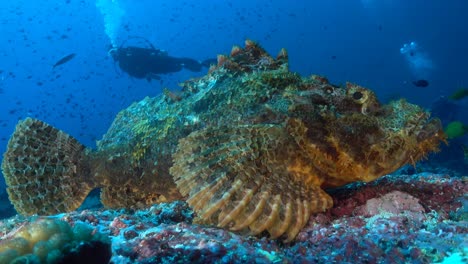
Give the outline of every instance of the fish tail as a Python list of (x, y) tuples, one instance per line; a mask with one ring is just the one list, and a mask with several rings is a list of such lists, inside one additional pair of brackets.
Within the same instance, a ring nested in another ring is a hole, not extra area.
[(39, 214), (46, 215), (72, 211), (78, 208), (92, 189), (97, 186), (91, 179), (92, 173), (89, 164), (89, 150), (75, 139), (69, 135), (39, 120), (28, 118), (19, 122), (8, 144), (2, 163), (2, 170), (6, 181), (9, 198), (18, 213), (25, 215)]

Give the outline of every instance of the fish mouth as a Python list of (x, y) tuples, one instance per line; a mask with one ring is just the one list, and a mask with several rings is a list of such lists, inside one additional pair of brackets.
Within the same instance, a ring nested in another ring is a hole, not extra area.
[[(439, 147), (441, 142), (447, 143), (447, 137), (443, 130), (443, 127), (440, 119), (431, 117), (430, 113), (426, 111), (422, 108), (416, 105), (411, 104), (402, 99), (388, 105), (391, 109), (393, 113), (384, 118), (386, 123), (385, 127), (387, 139), (392, 146), (391, 149), (399, 149), (395, 152), (401, 155), (400, 161), (396, 160), (395, 163), (401, 166), (405, 164), (412, 164), (414, 167), (418, 161), (422, 159), (426, 159), (430, 153), (440, 151)], [(394, 127), (391, 125), (395, 123), (398, 124)]]
[(446, 136), (443, 131), (439, 118), (431, 118), (430, 114), (420, 107), (409, 103), (404, 100), (400, 100), (382, 106), (365, 113), (361, 113), (356, 111), (344, 114), (335, 120), (328, 123), (328, 129), (327, 140), (321, 145), (318, 138), (312, 138), (312, 145), (321, 146), (320, 150), (324, 153), (322, 160), (314, 165), (327, 175), (326, 187), (337, 187), (355, 181), (363, 181), (368, 182), (393, 172), (405, 164), (414, 164), (420, 160), (426, 158), (429, 153), (439, 151), (439, 143), (446, 141)]
[[(397, 102), (392, 104), (393, 115), (390, 119), (400, 119), (402, 124), (400, 129), (406, 136), (414, 138), (419, 144), (428, 141), (434, 143), (434, 145), (438, 145), (442, 141), (447, 143), (446, 139), (447, 137), (443, 130), (443, 127), (440, 119), (432, 117), (429, 112), (425, 111), (420, 106), (409, 104), (404, 100), (400, 100)], [(406, 111), (407, 114), (402, 114), (402, 111)]]
[(435, 118), (434, 118), (427, 120), (427, 121), (418, 132), (416, 136), (417, 141), (421, 143), (425, 143), (427, 145), (432, 146), (433, 151), (439, 151), (439, 147), (438, 146), (441, 141), (445, 143), (446, 145), (448, 144), (447, 137), (447, 136), (443, 130), (443, 128), (440, 120)]

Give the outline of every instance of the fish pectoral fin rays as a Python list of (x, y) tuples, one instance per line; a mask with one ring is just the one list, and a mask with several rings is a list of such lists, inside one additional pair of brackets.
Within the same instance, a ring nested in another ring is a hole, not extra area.
[(174, 164), (170, 171), (173, 176), (179, 190), (184, 196), (188, 196), (188, 203), (198, 215), (196, 220), (200, 223), (213, 224), (236, 231), (245, 230), (254, 235), (267, 230), (273, 239), (284, 234), (286, 242), (292, 240), (307, 222), (311, 213), (322, 211), (332, 206), (332, 199), (317, 186), (307, 186), (293, 170), (288, 169), (290, 152), (299, 151), (295, 141), (286, 131), (282, 125), (259, 125), (225, 126), (205, 129), (194, 132), (187, 137), (179, 141), (178, 149), (173, 157)]
[(72, 211), (78, 208), (91, 190), (95, 187), (90, 178), (91, 173), (88, 165), (86, 148), (75, 139), (69, 135), (39, 120), (28, 118), (17, 124), (15, 131), (8, 143), (2, 164), (2, 170), (7, 186), (8, 195), (17, 212), (24, 215), (30, 215), (34, 214), (45, 215)]

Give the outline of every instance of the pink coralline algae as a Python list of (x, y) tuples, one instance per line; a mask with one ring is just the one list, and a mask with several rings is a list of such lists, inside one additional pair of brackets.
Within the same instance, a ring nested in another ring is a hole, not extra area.
[[(143, 210), (118, 210), (88, 209), (57, 216), (73, 225), (84, 223), (92, 227), (98, 232), (109, 236), (112, 246), (112, 263), (368, 263), (433, 263), (451, 260), (466, 263), (468, 206), (466, 177), (451, 177), (444, 175), (422, 173), (413, 175), (391, 175), (367, 184), (360, 183), (338, 189), (328, 190), (334, 200), (335, 206), (327, 212), (313, 215), (307, 225), (291, 243), (250, 236), (243, 233), (236, 233), (215, 227), (193, 224), (194, 213), (185, 202), (162, 203)], [(29, 218), (17, 216), (0, 221), (0, 237), (4, 238), (13, 229)]]
[(424, 213), (425, 210), (419, 202), (420, 200), (406, 193), (399, 191), (393, 191), (382, 196), (378, 198), (373, 198), (367, 201), (365, 205), (361, 206), (355, 210), (355, 214), (362, 215), (368, 217), (376, 215), (380, 213), (398, 214), (405, 212)]
[(358, 184), (333, 191), (335, 207), (326, 213), (317, 215), (311, 219), (308, 226), (302, 230), (297, 240), (301, 241), (288, 250), (295, 262), (304, 259), (319, 263), (327, 261), (358, 263), (431, 263), (440, 261), (452, 254), (460, 253), (466, 255), (466, 235), (468, 231), (468, 211), (466, 196), (468, 189), (465, 178), (452, 178), (446, 175), (439, 175), (423, 173), (414, 175), (392, 175), (368, 184)]

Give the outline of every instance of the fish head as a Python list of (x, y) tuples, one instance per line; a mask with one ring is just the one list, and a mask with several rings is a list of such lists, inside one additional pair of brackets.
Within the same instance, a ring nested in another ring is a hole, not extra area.
[(323, 80), (309, 82), (306, 88), (302, 87), (288, 94), (292, 102), (289, 108), (290, 115), (295, 121), (288, 124), (291, 134), (296, 138), (298, 143), (308, 154), (318, 174), (325, 179), (324, 186), (333, 187), (341, 186), (351, 182), (360, 181), (371, 181), (392, 172), (406, 164), (412, 164), (425, 157), (432, 151), (437, 151), (440, 142), (445, 141), (445, 137), (440, 120), (431, 117), (429, 112), (402, 99), (385, 104), (379, 102), (375, 93), (368, 89), (357, 85), (348, 83), (345, 87), (334, 86)]

